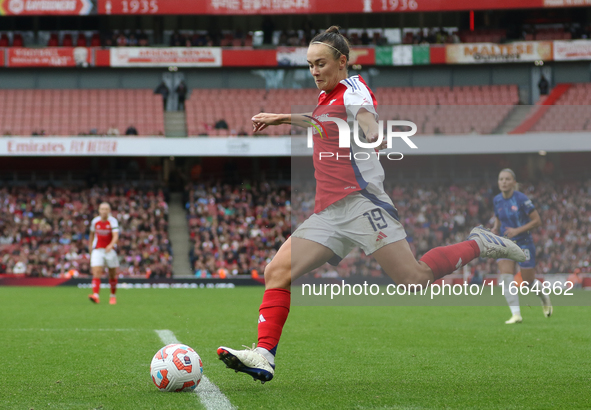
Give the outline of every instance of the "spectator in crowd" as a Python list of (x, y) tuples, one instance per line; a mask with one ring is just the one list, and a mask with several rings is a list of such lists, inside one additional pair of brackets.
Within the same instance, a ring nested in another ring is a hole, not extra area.
[(168, 97), (170, 93), (170, 90), (163, 80), (157, 87), (154, 91), (154, 94), (161, 94), (163, 99), (163, 108), (166, 112), (167, 107), (167, 103)]
[(110, 125), (112, 126), (108, 129), (107, 134), (109, 136), (119, 136), (120, 134), (119, 129), (114, 125)]
[(366, 45), (370, 45), (371, 41), (371, 40), (366, 30), (364, 30), (361, 35), (360, 39), (361, 45), (368, 46)]
[(133, 33), (129, 35), (128, 40), (128, 46), (138, 46), (138, 40), (134, 34)]
[(21, 260), (19, 260), (14, 266), (12, 270), (12, 273), (15, 274), (25, 274), (27, 271), (27, 267), (25, 263)]
[(542, 74), (539, 83), (538, 81), (538, 86), (540, 94), (541, 95), (543, 96), (548, 95), (549, 91), (549, 83), (545, 76)]
[(148, 35), (143, 31), (138, 34), (138, 44), (140, 47), (144, 47), (149, 46)]
[(126, 36), (122, 33), (120, 33), (116, 38), (116, 42), (115, 42), (118, 47), (123, 47), (128, 45), (128, 40)]
[(175, 31), (172, 35), (170, 39), (170, 46), (173, 47), (180, 47), (185, 45), (185, 41), (186, 41), (185, 37), (178, 33), (178, 31)]
[(185, 107), (185, 101), (188, 91), (187, 87), (184, 81), (185, 80), (181, 80), (175, 91), (176, 91), (178, 98), (178, 106), (179, 110), (184, 111)]
[(219, 119), (215, 124), (214, 129), (223, 129), (228, 130), (229, 128), (227, 122), (224, 120), (226, 119)]
[(129, 136), (132, 135), (137, 136), (138, 134), (138, 132), (134, 125), (130, 125), (126, 130), (125, 135)]
[(269, 16), (265, 16), (262, 23), (263, 39), (263, 44), (267, 45), (271, 45), (272, 43), (273, 37), (273, 33), (275, 29), (275, 28), (274, 24), (272, 20)]

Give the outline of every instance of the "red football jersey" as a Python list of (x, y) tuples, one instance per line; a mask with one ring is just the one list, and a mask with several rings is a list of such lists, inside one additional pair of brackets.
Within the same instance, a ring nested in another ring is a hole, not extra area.
[[(314, 155), (313, 160), (315, 171), (316, 187), (315, 208), (313, 212), (317, 213), (334, 203), (352, 193), (360, 191), (364, 194), (374, 194), (383, 192), (384, 172), (374, 149), (362, 148), (356, 145), (351, 132), (350, 139), (350, 148), (339, 148), (339, 131), (336, 123), (327, 118), (336, 117), (347, 122), (351, 131), (358, 112), (362, 108), (373, 114), (377, 118), (376, 106), (378, 101), (361, 76), (353, 76), (341, 81), (328, 95), (323, 90), (319, 95), (318, 104), (313, 113), (314, 120), (321, 124), (328, 135), (321, 135), (313, 128)], [(360, 129), (359, 136), (363, 140), (363, 133)]]
[(94, 218), (91, 223), (90, 230), (95, 233), (93, 244), (93, 249), (97, 249), (106, 248), (111, 242), (113, 238), (113, 232), (119, 232), (119, 228), (117, 219), (110, 215), (107, 220), (103, 221), (100, 216)]

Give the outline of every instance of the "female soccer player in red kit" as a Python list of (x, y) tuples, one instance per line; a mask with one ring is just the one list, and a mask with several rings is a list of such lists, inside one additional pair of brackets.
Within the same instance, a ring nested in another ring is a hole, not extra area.
[(93, 277), (92, 282), (93, 293), (89, 295), (90, 302), (96, 303), (100, 302), (99, 296), (101, 277), (103, 275), (105, 266), (107, 266), (109, 274), (109, 281), (111, 292), (109, 303), (116, 304), (117, 274), (117, 269), (119, 265), (118, 257), (114, 249), (118, 241), (119, 235), (119, 227), (117, 219), (110, 215), (111, 209), (108, 203), (104, 202), (99, 205), (99, 215), (92, 220), (90, 226), (89, 247), (91, 250), (91, 269)]
[[(254, 349), (236, 350), (221, 346), (217, 351), (219, 358), (230, 368), (248, 374), (264, 383), (274, 377), (276, 348), (290, 309), (290, 282), (328, 262), (336, 266), (354, 247), (361, 247), (367, 255), (372, 255), (391, 279), (398, 284), (416, 284), (424, 286), (452, 272), (478, 257), (507, 258), (517, 261), (526, 260), (523, 251), (515, 244), (480, 227), (474, 228), (467, 241), (430, 250), (418, 262), (414, 257), (407, 241), (405, 231), (399, 220), (397, 210), (383, 188), (384, 172), (374, 149), (357, 146), (351, 137), (350, 148), (339, 147), (339, 132), (337, 124), (327, 118), (338, 118), (350, 124), (357, 120), (362, 131), (359, 136), (361, 143), (377, 142), (379, 131), (376, 109), (377, 103), (375, 96), (360, 76), (348, 77), (349, 44), (334, 26), (314, 37), (309, 46), (307, 56), (310, 71), (320, 92), (318, 104), (312, 114), (281, 114), (261, 113), (252, 117), (254, 130), (259, 131), (271, 125), (290, 124), (308, 127), (312, 122), (328, 134), (313, 133), (316, 191), (314, 214), (299, 226), (279, 250), (264, 272), (266, 290), (259, 310), (258, 345)], [(319, 156), (320, 152), (336, 154)], [(369, 153), (366, 157), (354, 153)], [(359, 162), (358, 157), (369, 158)]]

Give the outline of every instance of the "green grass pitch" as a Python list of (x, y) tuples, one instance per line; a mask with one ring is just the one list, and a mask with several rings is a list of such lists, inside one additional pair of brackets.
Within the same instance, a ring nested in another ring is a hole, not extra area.
[(511, 315), (507, 307), (319, 307), (293, 307), (278, 348), (276, 379), (263, 385), (246, 376), (226, 369), (215, 355), (219, 344), (237, 348), (256, 341), (256, 325), (263, 288), (207, 289), (136, 289), (119, 291), (118, 305), (110, 307), (106, 290), (102, 291), (102, 304), (94, 305), (87, 300), (88, 289), (66, 288), (28, 288), (0, 287), (0, 338), (2, 353), (0, 372), (0, 409), (175, 409), (202, 409), (199, 397), (192, 393), (164, 393), (157, 391), (149, 376), (150, 359), (162, 345), (153, 329), (170, 329), (180, 341), (196, 349), (203, 359), (204, 373), (238, 409), (562, 409), (591, 408), (591, 307), (558, 307), (550, 319), (543, 318), (540, 306), (522, 307), (523, 324), (510, 326), (503, 324)]

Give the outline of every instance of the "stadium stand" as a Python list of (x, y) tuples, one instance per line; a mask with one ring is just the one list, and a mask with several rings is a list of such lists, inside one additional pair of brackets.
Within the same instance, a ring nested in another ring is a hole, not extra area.
[[(411, 248), (418, 259), (432, 247), (452, 244), (465, 240), (473, 227), (482, 224), (492, 226), (493, 207), (492, 201), (497, 192), (486, 184), (464, 183), (460, 185), (431, 183), (393, 185), (386, 180), (386, 190), (392, 197), (406, 231)], [(537, 272), (541, 274), (572, 272), (578, 267), (583, 272), (591, 272), (589, 256), (591, 235), (591, 182), (563, 181), (559, 184), (554, 181), (547, 181), (524, 185), (519, 188), (533, 200), (541, 216), (542, 226), (531, 232), (536, 246)], [(361, 252), (357, 249), (340, 263), (334, 270), (342, 277), (351, 276), (352, 272), (373, 276), (381, 275), (381, 270), (373, 259), (361, 257)], [(292, 193), (293, 210), (302, 210), (293, 214), (294, 228), (313, 212), (313, 190), (299, 188)], [(497, 273), (496, 261), (488, 259), (480, 259), (470, 265), (473, 273), (477, 271), (486, 274)]]
[(0, 272), (12, 273), (19, 262), (25, 267), (24, 273), (30, 276), (49, 276), (74, 270), (82, 274), (89, 274), (88, 226), (93, 217), (97, 215), (100, 202), (107, 201), (112, 205), (113, 214), (120, 222), (120, 237), (118, 248), (121, 275), (130, 276), (140, 275), (158, 277), (171, 275), (172, 258), (168, 241), (167, 220), (168, 206), (162, 191), (153, 189), (134, 189), (127, 184), (110, 188), (98, 187), (90, 189), (81, 189), (74, 187), (55, 187), (35, 188), (17, 187), (0, 189)]
[[(0, 192), (0, 272), (13, 273), (18, 262), (24, 262), (26, 275), (47, 276), (63, 273), (73, 269), (83, 274), (89, 273), (89, 258), (87, 246), (88, 225), (101, 201), (108, 200), (121, 226), (119, 253), (122, 276), (146, 275), (157, 276), (171, 276), (171, 256), (167, 228), (168, 205), (161, 190), (129, 188), (120, 186), (80, 189), (75, 187), (47, 188), (3, 187)], [(202, 183), (186, 187), (187, 222), (191, 240), (190, 260), (196, 276), (205, 277), (261, 273), (279, 247), (290, 236), (293, 220), (294, 228), (313, 212), (314, 203), (313, 186), (291, 192), (290, 187), (266, 182), (251, 184), (246, 180), (240, 184)], [(406, 230), (411, 248), (418, 259), (431, 247), (463, 241), (471, 228), (478, 224), (492, 225), (492, 200), (496, 192), (489, 184), (481, 183), (452, 184), (448, 183), (395, 184), (387, 182), (386, 189), (393, 199)], [(532, 233), (537, 249), (537, 266), (540, 274), (571, 272), (578, 268), (584, 273), (591, 273), (588, 256), (591, 252), (591, 182), (547, 179), (533, 184), (523, 184), (520, 189), (532, 199), (542, 218), (542, 226)], [(371, 258), (362, 258), (356, 250), (335, 269), (343, 278), (354, 274), (379, 275), (381, 271)], [(480, 260), (470, 266), (473, 272), (496, 273), (496, 266), (493, 260)]]
[(458, 35), (459, 35), (461, 42), (466, 43), (482, 43), (486, 42), (493, 43), (498, 43), (505, 39), (507, 35), (505, 29), (481, 29), (472, 31), (464, 30), (460, 31)]
[[(487, 86), (434, 87), (377, 87), (375, 91), (379, 104), (378, 111), (382, 119), (406, 119), (415, 122), (418, 127), (418, 134), (467, 134), (471, 133), (486, 134), (490, 133), (506, 118), (513, 106), (519, 102), (518, 87), (514, 85), (491, 85)], [(250, 118), (258, 112), (289, 112), (301, 105), (312, 109), (317, 99), (319, 91), (315, 89), (275, 89), (267, 91), (259, 89), (202, 89), (193, 91), (186, 105), (188, 135), (192, 136), (203, 135), (221, 136), (236, 135), (241, 131), (252, 135), (252, 125)], [(262, 134), (277, 135), (289, 135), (291, 131), (289, 125), (267, 128)], [(225, 119), (229, 126), (230, 130), (213, 130), (213, 124), (221, 118)], [(482, 105), (490, 106), (486, 110), (482, 110)]]
[(246, 181), (241, 184), (232, 185), (226, 184), (201, 184), (187, 187), (188, 196), (186, 205), (188, 223), (192, 244), (190, 255), (192, 265), (196, 276), (203, 277), (243, 274), (252, 274), (253, 270), (262, 275), (265, 266), (272, 258), (281, 245), (291, 233), (290, 210), (290, 188), (278, 186), (272, 183), (260, 182), (252, 185)]
[(543, 132), (548, 131), (586, 131), (591, 130), (591, 83), (581, 83), (571, 85), (565, 93), (555, 102), (553, 106), (549, 107), (545, 113), (536, 123), (532, 128), (531, 131)]
[(164, 131), (164, 119), (161, 97), (146, 89), (64, 89), (60, 90), (42, 89), (19, 90), (15, 89), (5, 89), (0, 91), (0, 133), (15, 135), (31, 135), (35, 132), (39, 134), (52, 135), (106, 134), (108, 129), (114, 126), (122, 135), (130, 125), (135, 125), (140, 135), (162, 135)]

